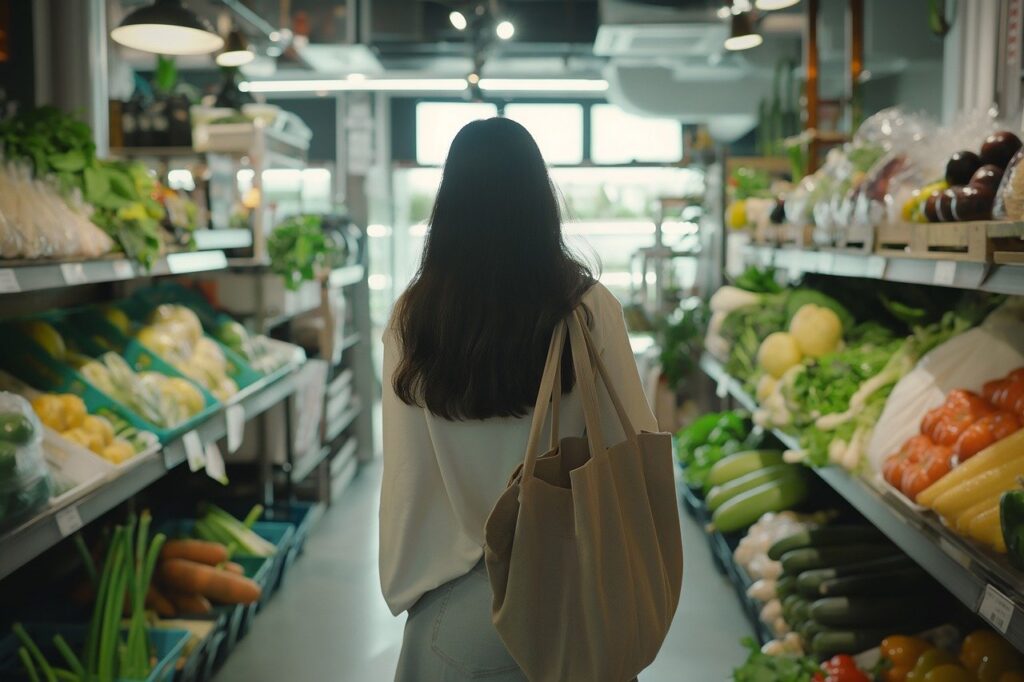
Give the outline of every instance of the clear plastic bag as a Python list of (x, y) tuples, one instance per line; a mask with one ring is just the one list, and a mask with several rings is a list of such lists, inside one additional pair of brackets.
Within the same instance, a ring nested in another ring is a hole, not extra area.
[(42, 448), (43, 428), (29, 403), (22, 397), (12, 393), (0, 392), (0, 528), (15, 524), (46, 504), (52, 494), (52, 480), (44, 459)]
[(1019, 221), (1024, 220), (1024, 170), (1021, 166), (1021, 161), (1024, 157), (1024, 148), (1016, 153), (1007, 166), (997, 192), (992, 215), (997, 219)]

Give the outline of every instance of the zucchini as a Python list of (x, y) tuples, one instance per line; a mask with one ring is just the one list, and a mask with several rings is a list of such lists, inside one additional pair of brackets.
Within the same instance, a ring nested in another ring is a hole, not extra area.
[(809, 570), (835, 567), (862, 562), (866, 560), (885, 558), (902, 554), (899, 549), (891, 545), (859, 544), (855, 545), (814, 548), (804, 548), (792, 550), (783, 555), (781, 559), (784, 572), (792, 574), (799, 574)]
[(814, 637), (820, 632), (826, 631), (828, 629), (811, 619), (809, 619), (800, 626), (798, 630), (805, 647), (809, 647), (813, 641)]
[(750, 472), (721, 485), (717, 485), (710, 490), (704, 500), (709, 511), (713, 512), (725, 502), (741, 493), (754, 488), (762, 484), (777, 480), (787, 476), (803, 475), (796, 465), (786, 464), (779, 464)]
[(788, 623), (794, 608), (799, 602), (804, 601), (799, 595), (793, 594), (782, 600), (782, 616)]
[(886, 626), (893, 629), (893, 623), (899, 620), (901, 616), (918, 615), (934, 603), (936, 599), (923, 596), (876, 597), (827, 597), (816, 600), (810, 605), (810, 617), (826, 627), (849, 628), (861, 628), (877, 626)]
[(789, 551), (809, 547), (818, 547), (855, 544), (889, 543), (883, 534), (872, 526), (849, 525), (845, 526), (824, 527), (802, 531), (790, 536), (780, 539), (769, 548), (768, 555), (770, 559), (778, 560)]
[(805, 476), (794, 476), (766, 483), (739, 494), (723, 503), (712, 515), (712, 523), (717, 530), (723, 533), (739, 531), (748, 528), (767, 512), (778, 512), (792, 508), (803, 502), (808, 493), (808, 484)]
[(776, 596), (781, 599), (796, 593), (797, 585), (797, 577), (793, 576), (783, 575), (776, 583)]
[(750, 450), (732, 454), (715, 463), (709, 471), (706, 482), (708, 486), (719, 486), (751, 472), (771, 466), (783, 463), (782, 451), (773, 450)]
[(892, 634), (893, 628), (866, 628), (845, 630), (821, 629), (812, 637), (810, 647), (813, 654), (820, 658), (825, 659), (837, 654), (863, 651), (876, 647), (882, 639)]
[(824, 581), (828, 580), (832, 569), (814, 569), (801, 572), (797, 579), (797, 594), (809, 599), (816, 599), (821, 597), (820, 586)]
[(825, 579), (817, 585), (818, 596), (894, 596), (917, 593), (935, 588), (925, 570), (915, 567), (892, 572), (859, 574)]

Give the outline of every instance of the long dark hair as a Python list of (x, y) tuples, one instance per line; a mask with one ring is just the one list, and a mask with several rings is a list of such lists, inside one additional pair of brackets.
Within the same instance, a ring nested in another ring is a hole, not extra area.
[[(419, 270), (397, 305), (393, 324), (403, 352), (392, 382), (397, 395), (404, 403), (424, 407), (434, 414), (452, 420), (523, 416), (534, 404), (550, 338), (556, 323), (570, 313), (593, 282), (591, 270), (571, 253), (562, 238), (560, 207), (543, 159), (534, 139), (522, 125), (505, 118), (494, 118), (468, 123), (454, 138), (443, 171)], [(570, 363), (562, 377), (562, 391), (571, 390), (574, 381)], [(570, 362), (567, 348), (562, 361)]]

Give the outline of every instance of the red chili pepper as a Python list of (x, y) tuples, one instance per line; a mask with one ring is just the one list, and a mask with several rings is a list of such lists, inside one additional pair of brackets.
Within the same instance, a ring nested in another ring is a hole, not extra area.
[(821, 666), (826, 674), (823, 682), (871, 682), (867, 675), (859, 670), (854, 660), (851, 656), (843, 654), (834, 656)]

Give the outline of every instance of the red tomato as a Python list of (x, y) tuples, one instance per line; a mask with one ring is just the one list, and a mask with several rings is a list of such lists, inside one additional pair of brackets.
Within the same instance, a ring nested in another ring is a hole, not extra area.
[(995, 404), (994, 396), (1001, 392), (1007, 382), (1006, 379), (997, 379), (984, 383), (982, 390), (982, 396), (989, 402)]
[(946, 446), (936, 445), (928, 451), (923, 463), (923, 467), (930, 482), (929, 485), (935, 482), (948, 473), (952, 468), (953, 450)]
[(900, 488), (903, 475), (906, 469), (910, 464), (906, 457), (897, 453), (889, 456), (885, 461), (882, 470), (884, 480), (896, 489)]
[(1024, 367), (1022, 367), (1014, 370), (1007, 375), (1006, 379), (1010, 381), (1024, 381)]
[(1021, 421), (1014, 413), (1002, 411), (981, 418), (964, 431), (958, 439), (953, 450), (958, 463), (965, 461), (994, 443), (1010, 435), (1021, 428)]
[(1020, 381), (1011, 381), (1007, 380), (1004, 384), (1002, 390), (996, 393), (991, 403), (996, 407), (1003, 410), (1012, 410), (1017, 403), (1024, 397), (1024, 380)]
[(946, 405), (943, 405), (928, 411), (922, 420), (920, 428), (921, 434), (930, 439), (934, 438), (935, 429), (942, 420), (947, 411)]
[(920, 462), (926, 453), (934, 444), (931, 439), (923, 435), (918, 435), (909, 439), (904, 445), (900, 452), (911, 462)]
[(927, 470), (922, 466), (918, 465), (905, 470), (901, 483), (900, 489), (910, 500), (915, 500), (920, 493), (931, 485), (933, 481), (929, 476)]

